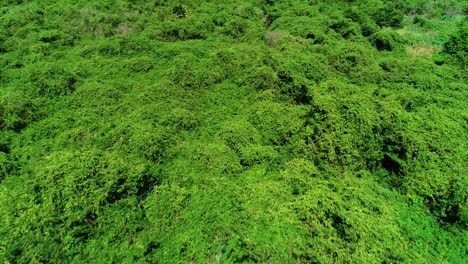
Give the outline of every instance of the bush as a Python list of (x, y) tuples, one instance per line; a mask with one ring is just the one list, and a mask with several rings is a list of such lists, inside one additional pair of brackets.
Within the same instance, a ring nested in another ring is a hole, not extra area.
[[(175, 57), (173, 61), (173, 66), (167, 71), (167, 75), (174, 84), (183, 87), (191, 89), (194, 88), (199, 89), (206, 88), (219, 82), (223, 79), (223, 75), (222, 71), (218, 68), (212, 67), (209, 60), (198, 57), (193, 54), (189, 53), (183, 53)], [(207, 72), (206, 69), (211, 67), (211, 72)]]
[(257, 90), (274, 89), (276, 89), (279, 85), (279, 80), (277, 76), (275, 71), (271, 68), (267, 66), (263, 66), (254, 70), (247, 78), (245, 82), (247, 85)]
[(264, 146), (251, 144), (243, 147), (240, 150), (240, 164), (244, 166), (252, 166), (258, 164), (267, 163), (265, 164), (274, 163), (278, 158), (278, 154), (273, 147), (269, 146)]
[(190, 14), (192, 15), (182, 18), (172, 17), (163, 22), (162, 27), (161, 35), (161, 39), (167, 41), (187, 40), (200, 39), (206, 39), (208, 35), (214, 31), (214, 25), (210, 17), (205, 15), (199, 14)]
[(272, 32), (287, 32), (292, 35), (307, 39), (315, 43), (319, 44), (323, 42), (326, 34), (327, 28), (328, 23), (326, 17), (317, 14), (317, 16), (312, 17), (300, 16), (295, 17), (293, 16), (289, 16), (281, 17), (275, 20), (269, 28)]
[(249, 111), (249, 120), (259, 131), (263, 131), (262, 137), (273, 145), (282, 145), (287, 144), (290, 136), (298, 132), (302, 126), (303, 122), (300, 117), (302, 112), (299, 110), (302, 108), (281, 103), (277, 103), (270, 101), (260, 101), (252, 105)]
[(77, 30), (72, 31), (74, 36), (81, 38), (87, 38), (91, 37), (104, 38), (113, 36), (116, 32), (115, 29), (123, 22), (121, 17), (115, 14), (111, 15), (103, 12), (97, 9), (90, 7), (85, 7), (80, 10), (78, 21)]
[(352, 43), (351, 45), (338, 43), (329, 43), (326, 48), (327, 56), (328, 61), (331, 67), (337, 71), (349, 75), (355, 73), (362, 70), (362, 68), (366, 67), (373, 64), (373, 60), (374, 54), (368, 47), (363, 44), (359, 43)]
[[(4, 227), (8, 226), (12, 231), (7, 241), (0, 242), (3, 249), (2, 255), (10, 253), (7, 259), (29, 261), (40, 259), (44, 261), (59, 260), (71, 260), (73, 254), (64, 245), (75, 245), (76, 250), (83, 250), (84, 245), (105, 230), (100, 230), (100, 226), (107, 225), (106, 211), (113, 205), (128, 201), (135, 197), (144, 197), (158, 182), (157, 175), (153, 174), (148, 163), (123, 161), (123, 157), (117, 153), (99, 153), (92, 151), (84, 152), (59, 152), (52, 153), (45, 158), (44, 165), (36, 165), (31, 168), (36, 176), (34, 180), (21, 177), (9, 180), (7, 184), (12, 185), (20, 183), (26, 184), (28, 188), (24, 190), (10, 189), (8, 193), (2, 190), (0, 197), (8, 194), (16, 198), (17, 205), (1, 203), (0, 210), (10, 216), (0, 218)], [(118, 217), (119, 213), (129, 208), (114, 207), (113, 216)], [(33, 250), (27, 250), (32, 240), (37, 243)], [(23, 213), (15, 216), (14, 211), (20, 206)], [(22, 230), (28, 230), (27, 234), (22, 234)], [(133, 221), (128, 213), (127, 220)], [(121, 229), (120, 232), (132, 232)], [(118, 235), (114, 233), (108, 237)]]
[(346, 19), (342, 17), (340, 17), (340, 18), (332, 20), (330, 27), (332, 29), (337, 33), (341, 35), (344, 39), (348, 39), (353, 40), (362, 35), (361, 28), (358, 24), (353, 22), (349, 19)]
[(404, 13), (400, 10), (396, 8), (395, 8), (394, 4), (390, 3), (389, 3), (384, 6), (386, 7), (381, 8), (375, 13), (374, 18), (377, 24), (381, 27), (389, 27), (398, 28), (402, 27), (402, 22), (404, 17)]
[(75, 91), (78, 80), (78, 76), (66, 68), (62, 65), (58, 63), (48, 63), (40, 63), (43, 65), (37, 65), (31, 71), (29, 78), (31, 88), (37, 95), (51, 98), (59, 96), (68, 95), (72, 94)]
[(223, 140), (226, 144), (228, 146), (233, 150), (237, 152), (242, 148), (251, 144), (258, 144), (261, 139), (255, 127), (249, 122), (245, 120), (235, 120), (230, 122), (226, 122), (218, 133), (219, 138)]
[(432, 59), (436, 65), (443, 65), (446, 61), (446, 59), (444, 55), (439, 53), (437, 53), (432, 56)]
[(354, 6), (347, 8), (344, 12), (344, 16), (349, 19), (355, 22), (356, 22), (357, 26), (359, 26), (363, 36), (367, 37), (373, 34), (379, 30), (380, 30), (380, 28), (376, 23), (375, 21), (371, 19), (369, 15), (364, 12), (361, 8), (356, 6)]
[(36, 102), (30, 99), (24, 94), (20, 92), (5, 92), (0, 98), (0, 130), (11, 130), (17, 132), (19, 132), (35, 121), (41, 119), (43, 114), (40, 109)]
[(460, 61), (465, 66), (468, 62), (468, 22), (464, 22), (460, 24), (459, 30), (455, 34), (451, 35), (449, 40), (444, 44), (444, 52), (448, 53)]
[(235, 39), (242, 39), (247, 33), (250, 29), (251, 25), (250, 26), (249, 22), (244, 19), (240, 18), (236, 18), (229, 20), (226, 22), (222, 32), (226, 35), (231, 37)]
[(70, 46), (74, 45), (74, 40), (73, 36), (70, 35), (58, 30), (44, 30), (40, 31), (38, 36), (39, 40), (45, 43), (49, 43), (53, 45), (60, 46)]
[(398, 33), (391, 29), (384, 29), (372, 35), (371, 40), (373, 43), (375, 48), (380, 51), (392, 51), (399, 48), (403, 42), (402, 38)]

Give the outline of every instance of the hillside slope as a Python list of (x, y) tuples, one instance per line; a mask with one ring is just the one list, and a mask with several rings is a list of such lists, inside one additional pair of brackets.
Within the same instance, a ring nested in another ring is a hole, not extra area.
[(126, 1), (118, 0), (96, 1), (2, 0), (0, 6), (0, 259), (4, 263), (293, 263), (467, 263), (468, 231), (468, 110), (466, 1), (373, 0), (369, 1), (270, 1), (266, 0), (232, 1)]

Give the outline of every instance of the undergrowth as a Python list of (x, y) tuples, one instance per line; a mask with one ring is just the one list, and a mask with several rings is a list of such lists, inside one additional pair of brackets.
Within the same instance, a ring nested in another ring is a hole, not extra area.
[(146, 1), (4, 1), (0, 1), (0, 254), (3, 263), (83, 262), (140, 263), (466, 263), (468, 212), (467, 80), (466, 1), (380, 1)]

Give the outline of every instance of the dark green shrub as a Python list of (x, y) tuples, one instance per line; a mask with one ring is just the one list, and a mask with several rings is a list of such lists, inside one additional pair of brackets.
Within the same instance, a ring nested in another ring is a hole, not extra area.
[(247, 85), (257, 90), (274, 89), (278, 88), (279, 81), (275, 71), (271, 68), (267, 66), (262, 66), (264, 67), (257, 68), (248, 76), (246, 81), (245, 81)]
[(294, 102), (298, 104), (308, 104), (311, 99), (308, 93), (308, 87), (312, 82), (306, 78), (300, 73), (296, 73), (291, 71), (287, 68), (280, 68), (277, 75), (281, 83), (280, 88), (280, 92), (285, 95), (289, 98)]
[(413, 19), (413, 23), (423, 28), (429, 28), (433, 27), (433, 26), (429, 19), (428, 19), (423, 16), (415, 16)]
[(10, 163), (11, 163), (7, 154), (7, 153), (4, 152), (7, 151), (6, 147), (5, 147), (2, 145), (0, 145), (0, 184), (4, 178), (8, 175), (11, 175), (11, 171), (10, 167), (11, 167)]
[(402, 37), (396, 32), (394, 30), (386, 28), (372, 35), (371, 40), (372, 41), (375, 48), (380, 51), (392, 51), (399, 48), (403, 41)]
[(45, 43), (49, 43), (53, 45), (60, 46), (72, 46), (74, 43), (74, 38), (70, 35), (58, 30), (44, 30), (39, 32), (38, 36), (39, 40)]
[(141, 53), (145, 53), (149, 58), (148, 54), (154, 52), (154, 48), (155, 42), (154, 40), (142, 34), (137, 34), (133, 35), (125, 35), (112, 41), (120, 47), (120, 53), (126, 55), (136, 55)]
[(42, 114), (37, 104), (38, 100), (32, 100), (27, 97), (23, 94), (19, 92), (5, 92), (0, 98), (0, 130), (10, 130), (14, 131), (19, 132), (35, 121), (36, 121), (42, 118)]
[[(302, 41), (298, 40), (298, 37), (294, 37), (290, 35), (287, 35), (279, 40), (276, 48), (280, 51), (272, 53), (274, 56), (274, 62), (270, 63), (275, 67), (278, 83), (278, 91), (293, 102), (300, 104), (305, 104), (309, 103), (311, 99), (308, 93), (308, 88), (314, 84), (319, 82), (325, 78), (330, 71), (329, 67), (326, 63), (326, 57), (320, 54), (310, 52), (311, 44), (307, 44)], [(292, 57), (297, 57), (298, 59), (293, 61), (285, 59), (283, 55), (287, 53)]]
[(44, 12), (43, 8), (40, 4), (32, 2), (34, 3), (30, 3), (16, 7), (14, 12), (8, 12), (8, 9), (4, 9), (0, 18), (0, 24), (5, 31), (6, 36), (11, 36), (16, 35), (23, 27), (27, 27), (31, 28), (43, 24)]
[(381, 8), (375, 13), (373, 18), (380, 27), (391, 27), (398, 28), (402, 27), (402, 22), (404, 17), (404, 13), (400, 10), (395, 8), (394, 4), (390, 3), (389, 3), (384, 6), (386, 7)]
[(339, 34), (345, 39), (354, 39), (357, 37), (362, 35), (359, 24), (353, 22), (349, 19), (341, 18), (337, 19), (333, 19), (329, 27)]
[(177, 16), (183, 18), (181, 17), (185, 17), (187, 16), (187, 12), (186, 8), (182, 5), (180, 4), (175, 5), (172, 9), (172, 14), (176, 15)]
[(441, 53), (437, 53), (432, 56), (432, 60), (433, 60), (435, 64), (439, 65), (443, 65), (446, 61), (446, 57), (442, 54)]
[(3, 54), (0, 58), (0, 64), (1, 66), (4, 70), (2, 75), (0, 75), (0, 78), (4, 78), (5, 80), (9, 77), (7, 69), (18, 69), (23, 67), (24, 65), (23, 58), (25, 57), (19, 52), (10, 52)]
[(444, 45), (444, 52), (445, 52), (453, 56), (457, 59), (465, 66), (468, 62), (468, 22), (462, 22), (458, 30), (455, 34), (451, 35), (449, 40)]
[(380, 28), (376, 23), (375, 21), (370, 18), (370, 16), (359, 7), (357, 6), (353, 6), (348, 8), (344, 11), (344, 16), (349, 19), (350, 19), (358, 24), (356, 25), (360, 27), (360, 31), (364, 37), (367, 37), (380, 30)]
[(327, 31), (328, 22), (325, 16), (317, 15), (313, 17), (299, 16), (296, 17), (290, 16), (281, 17), (275, 20), (270, 27), (270, 30), (275, 31), (280, 31), (287, 32), (294, 36), (298, 36), (310, 40), (314, 43), (320, 44), (319, 43), (323, 42), (325, 36)]
[(251, 26), (250, 25), (247, 20), (240, 18), (233, 18), (235, 19), (230, 19), (224, 26), (222, 31), (224, 34), (236, 39), (242, 38), (249, 30)]
[(6, 52), (7, 50), (7, 45), (6, 47), (5, 43), (7, 39), (7, 37), (3, 29), (1, 27), (0, 29), (0, 54), (2, 54)]
[(7, 176), (11, 176), (16, 175), (18, 168), (17, 163), (18, 163), (14, 153), (14, 146), (12, 140), (14, 140), (16, 136), (16, 132), (6, 130), (2, 125), (3, 120), (2, 119), (2, 107), (0, 107), (0, 184)]
[(31, 92), (36, 92), (38, 95), (48, 97), (53, 97), (65, 95), (69, 95), (75, 91), (78, 80), (78, 76), (66, 69), (61, 65), (57, 63), (42, 63), (42, 65), (35, 67), (30, 74), (29, 78), (30, 84), (31, 89), (35, 89)]

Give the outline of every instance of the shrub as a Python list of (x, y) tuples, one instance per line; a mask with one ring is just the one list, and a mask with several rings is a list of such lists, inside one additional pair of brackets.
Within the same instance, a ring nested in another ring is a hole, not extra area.
[(25, 92), (33, 95), (37, 95), (51, 98), (59, 96), (68, 95), (72, 94), (75, 91), (79, 81), (79, 73), (75, 72), (71, 69), (64, 65), (66, 61), (59, 61), (55, 62), (40, 62), (35, 65), (35, 67), (28, 67), (28, 77), (29, 85), (27, 88), (31, 90), (25, 90)]
[(206, 15), (202, 14), (192, 14), (182, 19), (172, 17), (163, 22), (162, 27), (161, 35), (161, 39), (167, 41), (187, 40), (198, 39), (206, 39), (208, 35), (214, 31), (214, 24), (210, 17)]
[(201, 167), (205, 169), (208, 172), (216, 174), (235, 175), (239, 174), (242, 170), (241, 161), (238, 154), (235, 153), (231, 147), (224, 143), (213, 142), (199, 147), (193, 155), (196, 160), (200, 163)]
[(36, 100), (32, 100), (24, 94), (20, 92), (5, 92), (0, 98), (0, 130), (10, 130), (14, 131), (19, 132), (35, 121), (36, 121), (42, 118), (42, 114), (36, 102), (39, 102)]
[(125, 61), (125, 68), (132, 72), (147, 72), (154, 68), (154, 59), (144, 56), (142, 57), (134, 58), (126, 60)]
[(177, 108), (172, 109), (168, 115), (164, 117), (163, 121), (162, 119), (162, 124), (167, 127), (171, 127), (175, 129), (176, 130), (189, 130), (193, 129), (198, 125), (199, 121), (197, 116), (191, 111), (187, 109), (179, 107), (175, 107)]
[[(462, 1), (406, 0), (214, 1), (112, 0), (100, 1), (1, 1), (0, 19), (0, 262), (14, 263), (324, 263), (465, 263), (468, 213), (466, 172), (467, 156), (467, 92), (464, 31), (458, 23), (465, 15)], [(410, 8), (432, 24), (431, 30), (409, 23), (413, 15)], [(432, 55), (446, 40), (442, 66)], [(401, 11), (408, 12), (403, 29), (398, 29)], [(415, 35), (400, 39), (399, 34)], [(414, 42), (405, 47), (406, 38)]]
[(85, 7), (80, 10), (80, 15), (77, 28), (79, 28), (79, 31), (74, 31), (74, 35), (81, 38), (86, 37), (96, 37), (100, 38), (111, 37), (116, 33), (115, 29), (123, 22), (121, 17), (117, 15), (110, 15), (91, 7)]
[(302, 38), (311, 40), (314, 43), (320, 44), (319, 43), (323, 42), (327, 30), (328, 22), (325, 16), (319, 15), (313, 17), (299, 16), (295, 17), (293, 16), (289, 16), (281, 17), (275, 20), (270, 27), (271, 32), (279, 31), (286, 32), (294, 36), (298, 36)]
[(468, 22), (462, 22), (457, 32), (451, 35), (449, 40), (444, 44), (444, 52), (448, 53), (460, 61), (465, 66), (468, 62)]
[[(3, 222), (8, 218), (2, 217), (0, 221), (12, 230), (8, 239), (8, 243), (1, 242), (1, 247), (6, 250), (0, 254), (10, 253), (7, 259), (14, 259), (21, 260), (26, 262), (39, 259), (44, 261), (59, 260), (71, 260), (70, 249), (66, 244), (81, 245), (73, 250), (83, 250), (83, 246), (104, 231), (100, 227), (109, 225), (106, 215), (113, 205), (128, 201), (135, 197), (143, 198), (158, 182), (157, 177), (150, 169), (147, 163), (123, 160), (124, 156), (117, 153), (97, 153), (93, 151), (79, 152), (54, 152), (46, 157), (42, 166), (38, 164), (31, 168), (35, 176), (34, 180), (21, 177), (9, 180), (7, 184), (11, 185), (21, 183), (27, 185), (28, 189), (20, 190), (11, 187), (8, 193), (2, 190), (0, 197), (10, 195), (16, 198), (17, 205), (3, 203), (0, 207), (3, 213), (9, 213), (8, 222)], [(111, 214), (116, 218), (124, 210), (130, 209), (116, 206)], [(135, 216), (126, 215), (127, 219), (118, 218), (122, 221), (133, 222)], [(32, 240), (38, 244), (31, 250), (27, 250)], [(21, 214), (15, 215), (15, 210), (21, 206)], [(121, 228), (119, 232), (132, 232)], [(26, 235), (20, 230), (29, 230)], [(118, 235), (114, 232), (110, 237)]]
[(437, 53), (432, 56), (432, 60), (433, 60), (435, 64), (439, 65), (443, 65), (446, 61), (446, 59), (444, 55), (440, 53)]
[(402, 21), (404, 17), (404, 13), (400, 10), (396, 8), (395, 7), (393, 3), (388, 3), (382, 8), (378, 9), (373, 18), (380, 27), (391, 27), (398, 28), (402, 27)]
[(423, 28), (429, 28), (433, 27), (433, 24), (430, 22), (431, 21), (423, 16), (415, 16), (413, 19), (413, 23)]
[(370, 16), (359, 7), (357, 6), (351, 6), (344, 11), (344, 16), (349, 19), (350, 19), (358, 24), (357, 25), (360, 27), (360, 31), (364, 37), (367, 37), (380, 30), (380, 28), (376, 23), (375, 21), (370, 18)]
[[(217, 67), (213, 67), (210, 61), (197, 56), (191, 53), (182, 53), (173, 59), (173, 66), (167, 70), (167, 75), (174, 84), (181, 87), (190, 88), (198, 88), (196, 89), (206, 88), (217, 83), (221, 82), (223, 78), (223, 74), (222, 70)], [(206, 71), (207, 68), (211, 69), (211, 72)]]
[(264, 146), (251, 144), (243, 147), (240, 150), (240, 164), (244, 166), (252, 166), (258, 164), (266, 163), (268, 164), (273, 163), (278, 159), (278, 154), (275, 149), (271, 146)]
[(282, 103), (278, 103), (270, 101), (259, 101), (251, 106), (249, 110), (249, 120), (258, 130), (263, 132), (262, 137), (272, 144), (275, 145), (282, 145), (287, 144), (290, 136), (298, 132), (303, 125), (303, 121), (300, 117), (302, 112), (300, 107)]
[(243, 147), (252, 144), (258, 144), (261, 140), (255, 127), (249, 122), (245, 120), (232, 120), (234, 121), (227, 122), (223, 125), (221, 129), (218, 133), (218, 137), (223, 140), (226, 144), (228, 146), (233, 150), (237, 152)]
[(380, 51), (392, 51), (399, 48), (403, 40), (401, 36), (393, 30), (388, 28), (380, 31), (374, 34), (371, 38), (375, 48)]
[(359, 71), (364, 67), (371, 65), (373, 63), (372, 59), (374, 56), (373, 52), (367, 47), (363, 44), (359, 43), (352, 43), (351, 45), (338, 43), (329, 43), (326, 48), (327, 56), (328, 61), (331, 67), (340, 72), (346, 74), (350, 74)]
[(344, 39), (348, 39), (352, 40), (362, 35), (361, 29), (359, 25), (359, 24), (353, 22), (349, 19), (344, 18), (340, 17), (339, 19), (335, 19), (331, 21), (330, 28), (332, 29), (337, 33), (341, 35)]
[(53, 45), (60, 46), (71, 46), (73, 45), (75, 40), (74, 40), (73, 36), (70, 35), (58, 30), (43, 30), (39, 32), (38, 36), (39, 40), (45, 43), (49, 43)]
[(131, 132), (128, 138), (128, 148), (137, 155), (145, 158), (150, 161), (155, 162), (161, 162), (167, 157), (166, 153), (167, 149), (169, 149), (175, 144), (175, 140), (171, 135), (171, 131), (162, 127), (156, 126), (148, 122), (148, 124), (137, 124), (129, 129)]
[(257, 68), (247, 77), (246, 81), (245, 81), (247, 85), (257, 90), (273, 89), (277, 89), (279, 81), (275, 71), (271, 68), (267, 66), (262, 66), (264, 67)]
[(223, 28), (223, 33), (235, 39), (241, 39), (249, 30), (251, 26), (247, 20), (240, 18), (233, 18), (235, 19), (228, 20)]

